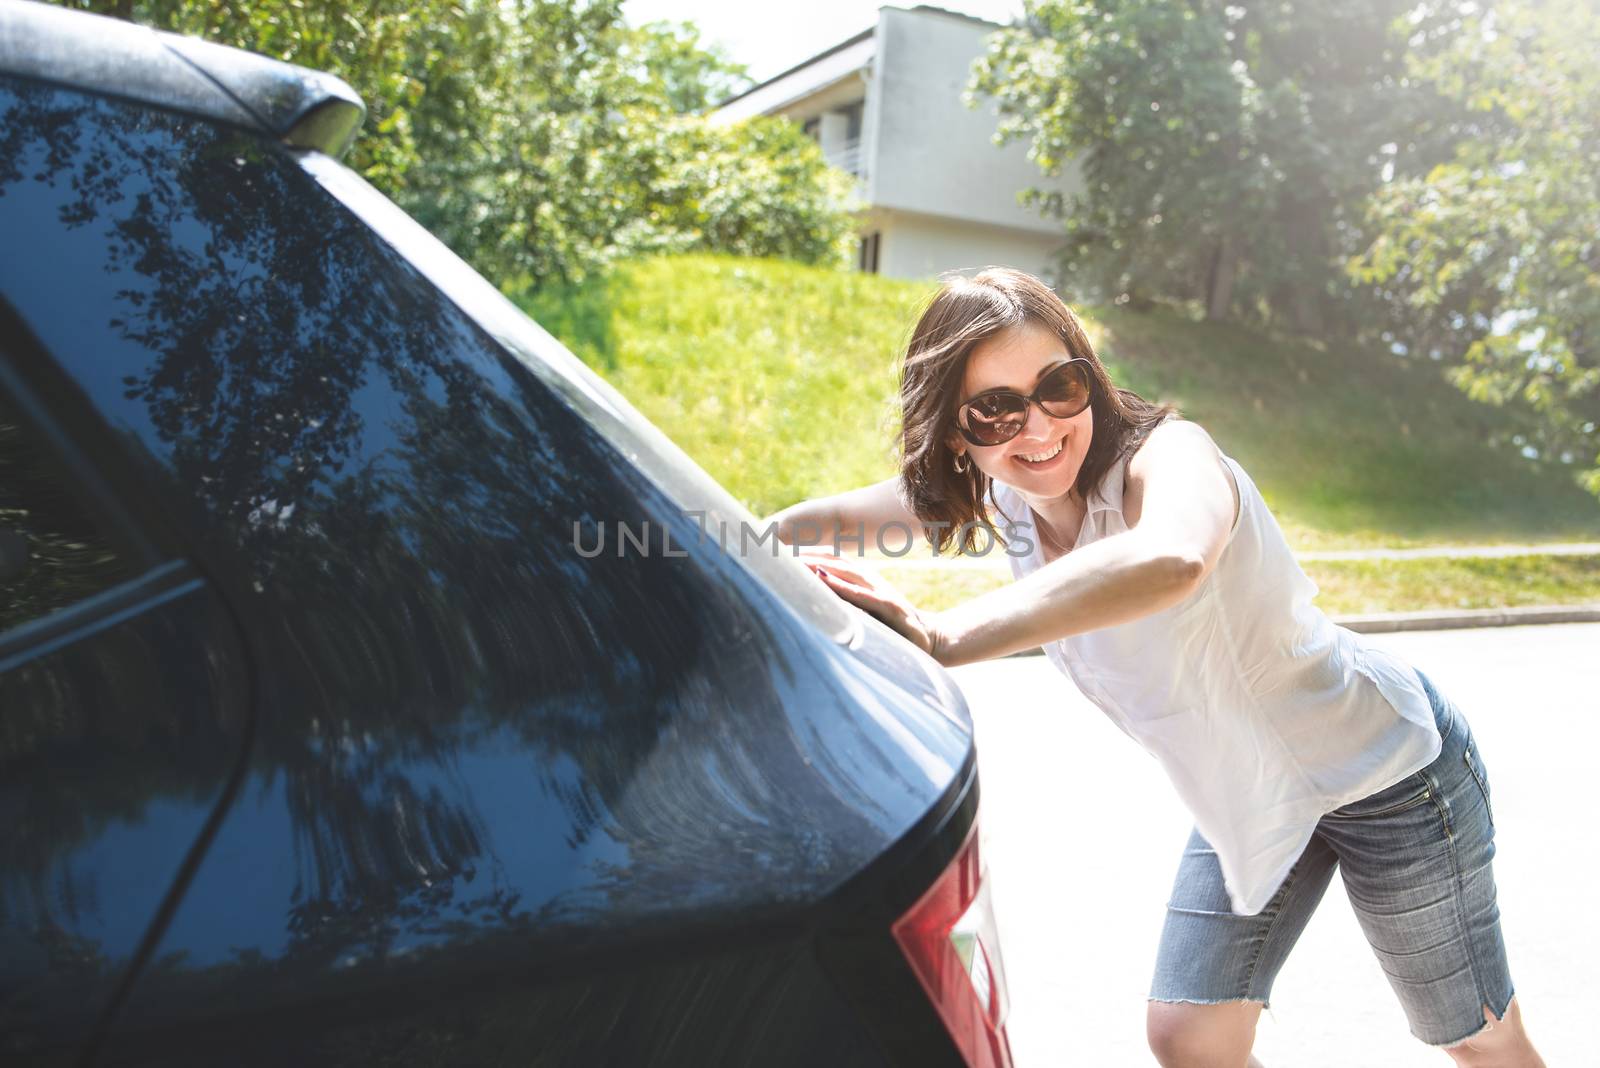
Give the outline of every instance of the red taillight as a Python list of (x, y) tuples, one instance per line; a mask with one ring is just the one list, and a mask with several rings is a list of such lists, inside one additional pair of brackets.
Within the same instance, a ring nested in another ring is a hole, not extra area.
[(959, 853), (925, 895), (892, 927), (893, 934), (971, 1068), (1008, 1068), (1013, 1063), (1005, 1030), (1008, 998), (997, 927), (979, 851), (978, 825), (976, 819)]

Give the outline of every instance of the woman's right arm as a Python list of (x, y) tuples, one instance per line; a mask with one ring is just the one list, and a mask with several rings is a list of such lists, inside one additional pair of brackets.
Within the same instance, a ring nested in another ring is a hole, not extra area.
[(896, 475), (877, 483), (837, 494), (801, 501), (766, 518), (762, 524), (776, 524), (778, 539), (790, 545), (833, 545), (837, 535), (841, 546), (857, 552), (857, 536), (863, 540), (858, 545), (867, 550), (877, 550), (881, 537), (883, 549), (893, 554), (906, 547), (908, 532), (914, 538), (921, 529), (919, 520), (902, 501), (898, 492), (900, 478)]

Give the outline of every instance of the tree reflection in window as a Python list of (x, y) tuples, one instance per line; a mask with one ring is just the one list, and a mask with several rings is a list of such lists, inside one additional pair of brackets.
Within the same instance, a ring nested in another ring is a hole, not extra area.
[(42, 450), (9, 399), (0, 393), (0, 633), (68, 607), (131, 577), (124, 559), (85, 512), (77, 495), (72, 492), (63, 469)]

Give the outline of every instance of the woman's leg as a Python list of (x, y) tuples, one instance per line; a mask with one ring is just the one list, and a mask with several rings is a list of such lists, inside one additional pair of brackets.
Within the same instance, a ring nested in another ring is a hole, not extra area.
[(1423, 677), (1444, 745), (1437, 760), (1396, 786), (1325, 816), (1318, 830), (1338, 855), (1343, 881), (1358, 919), (1406, 1013), (1413, 1034), (1424, 1042), (1441, 1048), (1462, 1066), (1536, 1067), (1542, 1064), (1522, 1025), (1507, 964), (1493, 878), (1494, 830), (1487, 773), (1465, 717)]
[(1185, 848), (1167, 910), (1147, 1011), (1147, 1035), (1152, 1052), (1165, 1068), (1240, 1068), (1257, 1063), (1249, 1056), (1260, 1011), (1269, 1000), (1272, 983), (1331, 880), (1337, 857), (1315, 836), (1266, 907), (1254, 916), (1233, 914), (1215, 852), (1196, 829)]
[(1249, 1001), (1214, 1004), (1200, 1004), (1150, 1001), (1147, 1013), (1147, 1039), (1158, 1063), (1167, 1068), (1246, 1068), (1263, 1068), (1251, 1054), (1257, 1022), (1264, 1003)]
[(1503, 1019), (1496, 1020), (1488, 1007), (1484, 1011), (1485, 1029), (1458, 1044), (1443, 1047), (1460, 1068), (1545, 1068), (1545, 1064), (1533, 1046), (1522, 1023), (1519, 1005), (1513, 995)]

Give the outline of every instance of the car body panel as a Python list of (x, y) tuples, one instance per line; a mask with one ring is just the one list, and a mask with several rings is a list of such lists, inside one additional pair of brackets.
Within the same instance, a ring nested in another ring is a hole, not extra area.
[[(296, 154), (255, 134), (73, 91), (0, 80), (0, 125), (19, 165), (0, 171), (0, 226), (34, 254), (0, 261), (0, 295), (33, 340), (23, 378), (69, 381), (54, 402), (100, 449), (131, 509), (159, 520), (237, 617), (256, 676), (250, 718), (226, 727), (249, 752), (238, 790), (119, 1017), (113, 1056), (171, 1057), (160, 1037), (252, 1019), (266, 1030), (329, 1010), (326, 1042), (390, 1041), (398, 1012), (428, 990), (460, 1000), (449, 1020), (471, 1018), (484, 983), (514, 993), (528, 1019), (563, 1019), (590, 1043), (602, 1043), (605, 1019), (643, 1021), (699, 982), (737, 1001), (767, 983), (767, 1005), (848, 1013), (824, 996), (811, 941), (845, 905), (874, 897), (865, 879), (938, 828), (970, 792), (973, 741), (964, 703), (942, 669), (880, 624), (844, 608), (793, 559), (745, 556), (699, 537), (702, 516), (754, 519), (618, 395), (388, 203), (323, 156)], [(152, 784), (138, 820), (197, 820), (223, 764), (227, 738), (193, 775)], [(575, 528), (655, 530), (652, 547), (581, 555)], [(601, 983), (626, 961), (649, 961), (654, 978)], [(924, 1004), (919, 1028), (938, 1039), (938, 1023)], [(803, 1064), (821, 1037), (787, 1051)]]

